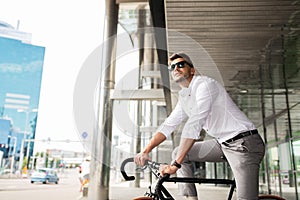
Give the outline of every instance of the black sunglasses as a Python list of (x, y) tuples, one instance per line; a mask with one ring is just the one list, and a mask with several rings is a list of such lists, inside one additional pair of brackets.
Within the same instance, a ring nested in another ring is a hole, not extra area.
[(186, 63), (188, 62), (184, 61), (181, 61), (179, 62), (178, 62), (169, 66), (168, 67), (169, 71), (173, 71), (177, 65), (178, 68), (184, 68)]

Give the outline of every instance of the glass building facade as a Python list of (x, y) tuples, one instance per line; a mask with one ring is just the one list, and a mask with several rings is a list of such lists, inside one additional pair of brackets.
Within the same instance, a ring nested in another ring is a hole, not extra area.
[[(257, 57), (253, 57), (249, 59), (259, 63), (244, 70), (239, 70), (233, 66), (227, 70), (231, 70), (236, 74), (229, 80), (234, 84), (229, 86), (224, 85), (233, 99), (244, 113), (254, 122), (266, 144), (266, 152), (265, 157), (261, 165), (260, 178), (260, 192), (273, 194), (292, 200), (300, 198), (300, 105), (300, 83), (299, 50), (300, 45), (299, 40), (299, 18), (296, 13), (297, 5), (292, 4), (286, 6), (285, 16), (274, 16), (281, 20), (290, 14), (288, 8), (292, 14), (288, 20), (279, 30), (279, 34), (273, 34), (262, 49), (255, 49), (258, 53)], [(133, 38), (141, 19), (147, 17), (147, 26), (152, 23), (150, 12), (146, 5), (143, 13), (137, 9), (129, 9), (127, 5), (119, 11), (119, 21)], [(204, 176), (208, 178), (232, 178), (232, 174), (228, 163), (206, 163), (197, 165), (200, 176)], [(172, 22), (180, 30), (179, 22), (173, 22), (172, 18), (176, 19), (176, 14), (172, 15), (172, 10), (178, 1), (166, 1), (166, 6), (169, 11), (167, 22)], [(171, 158), (164, 154), (170, 154), (172, 150), (172, 145), (166, 145), (160, 150), (158, 149), (156, 153), (165, 155), (156, 156), (164, 161)], [(163, 105), (157, 107), (153, 104), (152, 110), (164, 110), (163, 115), (158, 115), (156, 119), (163, 119), (168, 115)], [(169, 35), (168, 41), (170, 49), (178, 43), (173, 35)], [(213, 44), (216, 49), (224, 48), (213, 39), (222, 39), (216, 37), (217, 33), (212, 38)], [(196, 17), (202, 16), (200, 11), (195, 10), (194, 13), (184, 14)], [(201, 35), (191, 30), (193, 37), (201, 40)], [(253, 45), (249, 37), (243, 45), (248, 47)], [(223, 42), (228, 45), (235, 45), (235, 40), (234, 39)], [(152, 85), (161, 83), (159, 79), (152, 78)], [(242, 35), (236, 37), (241, 41), (242, 36), (247, 31), (236, 33)], [(212, 6), (209, 11), (216, 9), (221, 13), (224, 11), (219, 8), (215, 8)], [(263, 10), (263, 5), (257, 5), (256, 10)], [(256, 36), (262, 40), (265, 36), (261, 33)], [(182, 20), (182, 26), (189, 21)], [(195, 20), (191, 16), (190, 20), (196, 24)], [(227, 72), (220, 75), (225, 78)], [(145, 139), (142, 144), (147, 143), (148, 139)], [(229, 58), (225, 62), (220, 64), (229, 63)], [(218, 24), (214, 26), (219, 25), (219, 21), (212, 21)], [(206, 29), (199, 33), (205, 34)], [(243, 52), (236, 56), (242, 57)], [(161, 122), (155, 121), (156, 126)], [(181, 29), (186, 32), (187, 27)], [(184, 49), (185, 44), (180, 41)], [(141, 71), (145, 70), (141, 64)], [(209, 39), (210, 35), (204, 35)], [(145, 112), (142, 107), (141, 113)], [(247, 30), (252, 34), (252, 30)], [(147, 78), (141, 77), (143, 80)], [(149, 113), (145, 115), (153, 115)], [(141, 126), (146, 125), (142, 123)], [(174, 25), (169, 23), (170, 26)]]
[[(0, 135), (0, 142), (5, 148), (7, 154), (4, 156), (8, 158), (15, 152), (14, 158), (18, 161), (22, 154), (28, 157), (32, 155), (34, 142), (30, 142), (30, 139), (35, 139), (35, 132), (37, 121), (39, 101), (43, 67), (45, 48), (40, 46), (33, 45), (29, 43), (30, 34), (17, 31), (10, 26), (4, 23), (0, 24), (0, 53), (0, 123)], [(15, 169), (17, 169), (17, 161), (16, 163)], [(8, 122), (10, 126), (6, 126)]]

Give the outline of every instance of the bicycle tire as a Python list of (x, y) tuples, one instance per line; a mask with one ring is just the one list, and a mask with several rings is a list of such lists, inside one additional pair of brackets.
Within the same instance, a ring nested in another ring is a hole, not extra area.
[(283, 198), (278, 196), (265, 194), (264, 195), (260, 195), (259, 198), (259, 199), (270, 200), (287, 200)]

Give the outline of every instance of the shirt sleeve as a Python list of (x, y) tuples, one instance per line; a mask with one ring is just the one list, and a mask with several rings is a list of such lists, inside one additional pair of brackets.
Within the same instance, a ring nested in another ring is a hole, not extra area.
[(161, 125), (158, 129), (157, 132), (161, 132), (163, 134), (167, 137), (172, 133), (181, 122), (187, 118), (187, 115), (182, 108), (180, 102), (178, 102), (174, 109), (169, 116)]
[(200, 133), (211, 111), (214, 99), (216, 99), (219, 90), (217, 86), (216, 86), (214, 82), (206, 81), (205, 81), (198, 86), (196, 90), (195, 99), (195, 104), (193, 109), (191, 115), (187, 121), (183, 129), (181, 138), (182, 137), (184, 138), (199, 139), (200, 135)]

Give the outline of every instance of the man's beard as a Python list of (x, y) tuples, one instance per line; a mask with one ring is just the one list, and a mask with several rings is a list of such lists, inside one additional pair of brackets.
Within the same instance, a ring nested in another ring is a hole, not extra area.
[(175, 81), (176, 83), (180, 83), (188, 81), (188, 78), (191, 76), (188, 74), (185, 75), (180, 77), (181, 78), (175, 79)]

